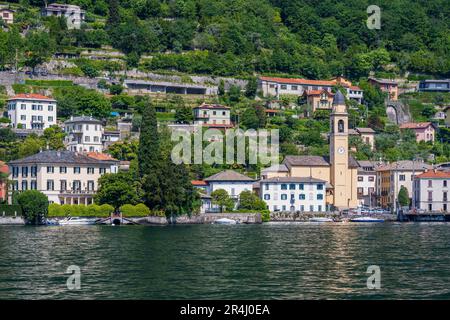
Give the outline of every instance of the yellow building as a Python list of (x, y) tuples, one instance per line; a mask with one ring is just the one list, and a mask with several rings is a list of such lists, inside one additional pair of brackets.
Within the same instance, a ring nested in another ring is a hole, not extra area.
[(326, 181), (327, 196), (326, 199), (327, 205), (333, 206), (339, 210), (351, 208), (356, 208), (358, 204), (357, 195), (357, 171), (358, 165), (355, 159), (349, 155), (348, 150), (348, 115), (345, 103), (345, 98), (341, 92), (337, 92), (334, 98), (330, 118), (330, 156), (286, 156), (282, 164), (287, 168), (287, 172), (281, 169), (279, 173), (270, 172), (270, 176), (309, 177)]

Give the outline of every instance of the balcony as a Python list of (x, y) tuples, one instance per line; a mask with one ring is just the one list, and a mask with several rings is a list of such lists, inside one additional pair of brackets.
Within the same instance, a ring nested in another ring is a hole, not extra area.
[(97, 192), (93, 190), (89, 190), (85, 189), (86, 190), (60, 190), (59, 192), (60, 194), (69, 195), (93, 195)]

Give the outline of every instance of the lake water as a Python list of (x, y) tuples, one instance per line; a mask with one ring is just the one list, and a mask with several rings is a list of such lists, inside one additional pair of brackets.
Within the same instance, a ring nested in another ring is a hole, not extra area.
[[(132, 226), (62, 226), (48, 227), (0, 226), (0, 299), (327, 299), (374, 299), (389, 298), (450, 299), (450, 223), (385, 223), (380, 224), (275, 224), (253, 225), (201, 225), (154, 227)], [(66, 281), (69, 275), (65, 273), (70, 264), (81, 268), (81, 290), (67, 290)], [(367, 267), (371, 265), (378, 265), (381, 270), (381, 290), (367, 290)]]

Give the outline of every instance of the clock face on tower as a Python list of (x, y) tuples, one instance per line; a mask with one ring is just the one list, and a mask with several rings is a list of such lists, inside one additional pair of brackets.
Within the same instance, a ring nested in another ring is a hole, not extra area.
[(339, 154), (344, 154), (345, 150), (344, 147), (339, 147), (337, 151), (338, 151)]

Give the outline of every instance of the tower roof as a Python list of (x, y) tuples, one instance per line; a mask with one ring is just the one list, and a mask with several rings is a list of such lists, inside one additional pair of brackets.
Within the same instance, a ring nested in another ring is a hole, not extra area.
[(335, 95), (333, 101), (333, 105), (345, 105), (345, 98), (341, 91), (338, 90)]

